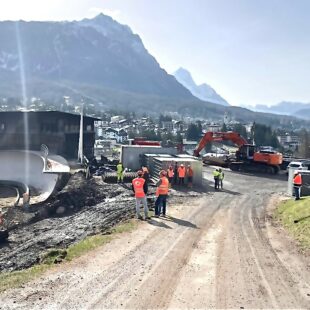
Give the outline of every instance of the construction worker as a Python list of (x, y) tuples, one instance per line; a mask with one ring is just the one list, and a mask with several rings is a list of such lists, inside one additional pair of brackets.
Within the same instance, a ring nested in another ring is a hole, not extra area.
[(301, 195), (302, 179), (301, 175), (299, 171), (295, 171), (294, 174), (293, 180), (293, 184), (295, 195), (295, 200), (299, 200)]
[(178, 178), (178, 164), (176, 161), (174, 168), (174, 184), (177, 184)]
[(213, 171), (214, 182), (215, 190), (219, 189), (219, 175), (220, 173), (218, 168)]
[(219, 170), (219, 186), (217, 186), (222, 188), (220, 189), (223, 189), (223, 185), (224, 173), (220, 167)]
[(193, 168), (192, 170), (190, 163), (187, 167), (187, 171), (186, 171), (188, 186), (190, 188), (192, 188), (193, 178), (193, 173), (194, 175)]
[(184, 181), (186, 173), (186, 170), (183, 164), (182, 163), (178, 169), (178, 175), (179, 181), (179, 185), (184, 185)]
[(119, 162), (119, 164), (117, 166), (117, 183), (122, 182), (123, 184), (124, 176), (124, 168), (121, 162)]
[(145, 192), (147, 195), (148, 190), (149, 176), (149, 171), (147, 167), (146, 166), (142, 166), (143, 176), (143, 177), (145, 180)]
[(162, 207), (162, 211), (164, 218), (166, 215), (166, 202), (168, 194), (169, 188), (169, 181), (167, 177), (166, 176), (167, 174), (165, 170), (162, 170), (159, 175), (160, 176), (160, 180), (156, 183), (157, 188), (156, 190), (156, 194), (157, 198), (155, 202), (155, 217), (159, 217), (161, 213), (161, 205)]
[(175, 175), (174, 172), (172, 165), (170, 165), (167, 171), (167, 174), (169, 182), (169, 186), (171, 186), (174, 176)]
[(140, 210), (140, 204), (142, 203), (144, 207), (144, 219), (148, 219), (148, 209), (146, 196), (145, 185), (145, 180), (143, 177), (143, 171), (139, 169), (138, 173), (138, 177), (133, 180), (132, 183), (132, 188), (135, 194), (136, 204), (136, 215), (138, 219), (141, 219)]

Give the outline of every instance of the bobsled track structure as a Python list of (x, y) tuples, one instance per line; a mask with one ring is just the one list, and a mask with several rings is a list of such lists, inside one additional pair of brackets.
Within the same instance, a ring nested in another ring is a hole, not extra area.
[(0, 151), (0, 193), (2, 188), (9, 188), (17, 193), (13, 204), (16, 206), (21, 204), (21, 198), (26, 199), (24, 198), (30, 197), (29, 204), (39, 203), (44, 201), (48, 198), (55, 192), (61, 190), (66, 184), (70, 176), (70, 168), (67, 161), (63, 157), (56, 155), (50, 155), (46, 158), (42, 156), (40, 152), (34, 151), (22, 151), (8, 150), (6, 151)]

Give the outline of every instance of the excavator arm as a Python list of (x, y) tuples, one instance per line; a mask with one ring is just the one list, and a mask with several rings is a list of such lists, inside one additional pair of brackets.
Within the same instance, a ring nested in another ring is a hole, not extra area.
[(242, 137), (239, 133), (233, 132), (206, 132), (198, 144), (195, 150), (194, 151), (194, 156), (198, 157), (201, 151), (208, 143), (213, 142), (230, 141), (237, 145), (239, 147), (245, 144), (247, 144), (247, 140)]

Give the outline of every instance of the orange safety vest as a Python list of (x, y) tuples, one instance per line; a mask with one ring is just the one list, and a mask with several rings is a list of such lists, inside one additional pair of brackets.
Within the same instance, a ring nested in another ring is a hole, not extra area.
[(179, 178), (184, 178), (185, 176), (186, 171), (185, 167), (179, 167), (178, 170), (178, 174)]
[(157, 188), (156, 192), (156, 196), (163, 195), (167, 195), (169, 190), (169, 179), (168, 181), (167, 177), (162, 177), (161, 179), (161, 183)]
[(167, 172), (169, 178), (172, 178), (174, 176), (174, 172), (173, 169), (168, 169)]
[(187, 169), (187, 174), (189, 177), (193, 177), (193, 170), (191, 167)]
[(302, 178), (300, 174), (299, 174), (295, 176), (293, 180), (293, 183), (296, 185), (302, 185)]
[(137, 198), (141, 198), (145, 197), (144, 188), (143, 188), (145, 181), (145, 179), (141, 178), (135, 178), (132, 182), (134, 189), (136, 199)]

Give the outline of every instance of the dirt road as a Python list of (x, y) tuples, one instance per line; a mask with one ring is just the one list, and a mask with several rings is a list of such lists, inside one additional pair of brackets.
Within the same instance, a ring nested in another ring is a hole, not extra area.
[[(56, 309), (130, 308), (134, 309), (161, 308), (310, 308), (310, 280), (309, 259), (298, 254), (294, 244), (283, 232), (280, 228), (272, 226), (266, 211), (266, 206), (273, 203), (281, 192), (286, 192), (286, 183), (284, 179), (252, 176), (225, 171), (225, 189), (219, 192), (209, 191), (200, 198), (170, 208), (168, 219), (155, 219), (141, 224), (136, 231), (123, 235), (106, 246), (74, 261), (57, 267), (41, 278), (23, 288), (10, 291), (1, 296), (0, 309), (20, 308), (35, 309), (49, 308)], [(211, 183), (211, 169), (205, 169), (205, 176)]]

